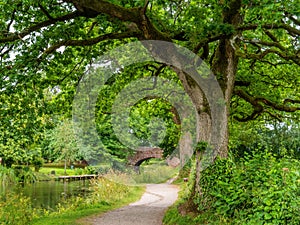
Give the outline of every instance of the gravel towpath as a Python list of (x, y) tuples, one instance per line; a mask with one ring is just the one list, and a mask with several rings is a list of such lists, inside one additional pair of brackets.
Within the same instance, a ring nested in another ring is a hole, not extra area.
[(98, 217), (91, 217), (87, 219), (88, 224), (99, 225), (162, 225), (162, 220), (166, 209), (175, 202), (178, 196), (178, 188), (174, 185), (166, 183), (164, 184), (148, 184), (145, 192), (139, 201), (136, 202), (122, 208), (105, 213)]

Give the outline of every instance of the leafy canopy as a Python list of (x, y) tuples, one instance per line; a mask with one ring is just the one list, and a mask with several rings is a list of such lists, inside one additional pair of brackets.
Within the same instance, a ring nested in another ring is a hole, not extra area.
[[(102, 0), (38, 0), (9, 1), (5, 0), (0, 2), (0, 93), (1, 104), (0, 117), (0, 141), (1, 155), (18, 161), (25, 160), (24, 155), (35, 145), (39, 143), (43, 130), (51, 128), (53, 115), (62, 115), (70, 117), (75, 90), (89, 64), (101, 54), (127, 42), (149, 39), (169, 41), (185, 46), (201, 57), (215, 71), (220, 71), (216, 53), (222, 51), (222, 43), (228, 39), (238, 61), (234, 74), (230, 105), (232, 120), (245, 121), (261, 118), (265, 120), (282, 120), (286, 117), (299, 120), (299, 78), (299, 45), (299, 5), (297, 1), (243, 0), (215, 0), (211, 1), (201, 0), (178, 1), (170, 0), (153, 0), (149, 1), (139, 0), (106, 1)], [(152, 113), (159, 115), (160, 110), (165, 111), (170, 107), (166, 104), (162, 107), (151, 107), (148, 117)], [(226, 82), (226, 74), (217, 72), (216, 76), (221, 86)], [(112, 101), (110, 97), (117, 87), (111, 86), (104, 101)], [(144, 101), (131, 113), (134, 114), (147, 108)], [(124, 81), (129, 82), (132, 78), (129, 72), (124, 72)], [(99, 122), (109, 121), (108, 115), (98, 116)], [(161, 74), (160, 68), (153, 68), (154, 73)], [(147, 137), (146, 131), (136, 135)], [(175, 142), (166, 140), (166, 145)], [(115, 80), (112, 85), (118, 86)], [(111, 138), (111, 132), (106, 135)], [(139, 121), (140, 126), (144, 122)]]

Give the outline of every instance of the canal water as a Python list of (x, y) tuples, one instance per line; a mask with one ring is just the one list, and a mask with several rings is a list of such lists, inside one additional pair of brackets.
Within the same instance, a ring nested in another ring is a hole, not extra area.
[(85, 181), (74, 181), (70, 182), (50, 181), (46, 181), (33, 183), (29, 184), (11, 186), (4, 186), (0, 185), (0, 193), (3, 193), (9, 191), (15, 192), (22, 193), (26, 196), (30, 197), (33, 207), (38, 208), (43, 208), (53, 210), (55, 210), (57, 204), (62, 202), (73, 196), (80, 196), (85, 197), (90, 193), (89, 188), (90, 184), (89, 179)]

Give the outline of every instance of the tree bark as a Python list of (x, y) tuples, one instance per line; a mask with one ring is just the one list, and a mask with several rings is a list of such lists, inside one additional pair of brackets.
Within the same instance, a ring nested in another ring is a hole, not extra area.
[[(229, 135), (228, 126), (230, 110), (230, 102), (234, 87), (235, 77), (238, 64), (238, 58), (235, 53), (235, 41), (239, 33), (237, 33), (228, 39), (222, 39), (220, 40), (212, 62), (211, 69), (215, 76), (216, 76), (223, 93), (225, 102), (225, 108), (224, 115), (219, 125), (223, 130), (224, 135), (220, 143), (216, 143), (214, 139), (214, 134), (211, 133), (213, 121), (211, 113), (207, 109), (209, 106), (205, 100), (205, 97), (199, 87), (191, 87), (185, 79), (181, 79), (185, 88), (192, 99), (197, 109), (198, 115), (198, 141), (203, 141), (209, 143), (213, 143), (213, 147), (217, 152), (216, 157), (225, 158), (228, 156), (228, 151)], [(196, 160), (195, 171), (195, 179), (189, 200), (183, 205), (189, 210), (195, 211), (196, 206), (193, 202), (194, 197), (202, 195), (200, 179), (201, 179), (201, 172), (204, 168), (201, 162), (203, 159), (203, 152), (196, 151), (195, 156)], [(224, 10), (223, 15), (224, 23), (232, 24), (235, 28), (239, 26), (243, 19), (239, 12), (241, 5), (241, 0), (232, 0), (228, 9)]]

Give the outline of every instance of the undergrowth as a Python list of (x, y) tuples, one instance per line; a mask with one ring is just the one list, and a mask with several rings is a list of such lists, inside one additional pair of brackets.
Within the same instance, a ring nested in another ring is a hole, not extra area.
[(279, 159), (267, 152), (263, 152), (251, 156), (247, 156), (239, 161), (235, 161), (231, 158), (225, 159), (219, 159), (212, 165), (203, 172), (200, 181), (202, 194), (193, 197), (194, 202), (197, 207), (197, 213), (191, 216), (187, 215), (183, 216), (179, 214), (180, 204), (187, 200), (187, 195), (188, 191), (182, 191), (185, 193), (179, 202), (168, 211), (165, 217), (165, 224), (187, 224), (187, 220), (189, 220), (188, 224), (253, 224), (257, 225), (262, 224), (271, 224), (269, 225), (286, 224), (300, 224), (300, 209), (299, 205), (300, 199), (300, 162), (294, 159), (284, 158)]

